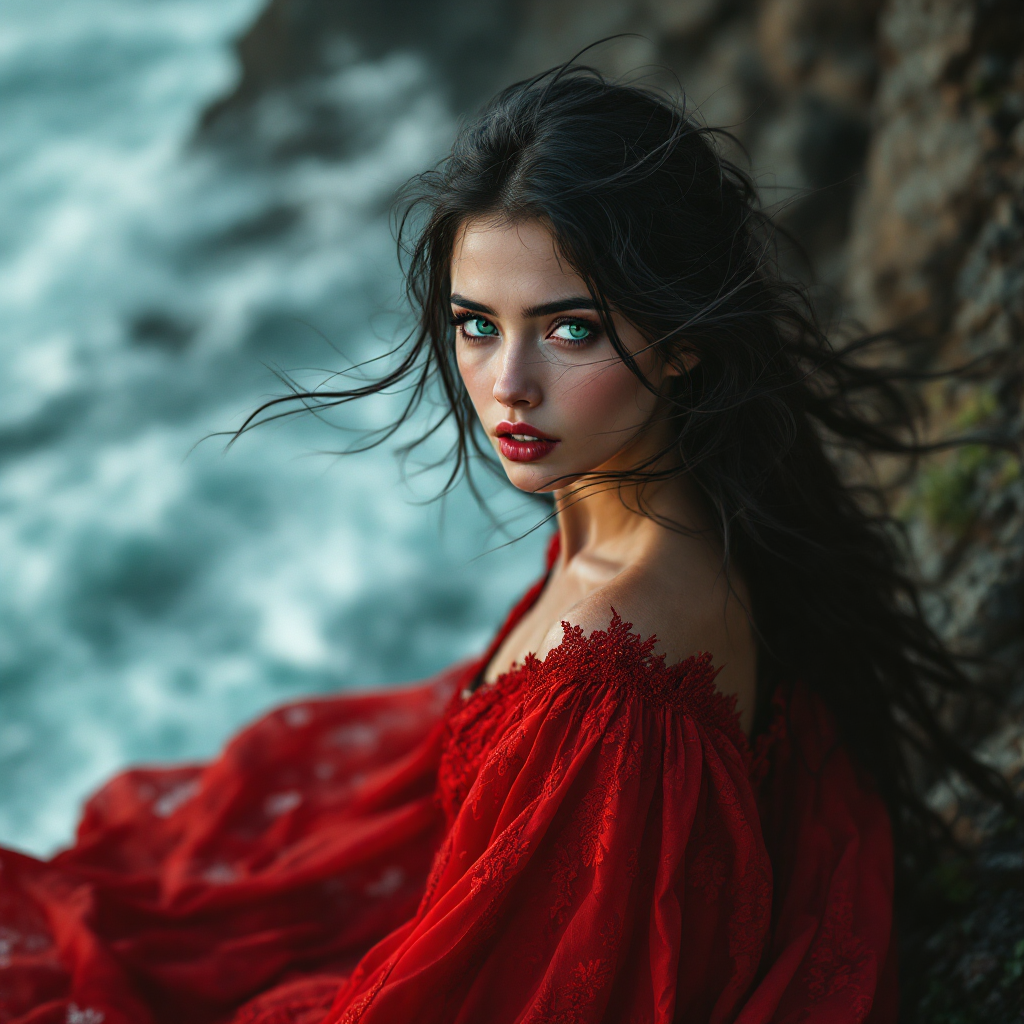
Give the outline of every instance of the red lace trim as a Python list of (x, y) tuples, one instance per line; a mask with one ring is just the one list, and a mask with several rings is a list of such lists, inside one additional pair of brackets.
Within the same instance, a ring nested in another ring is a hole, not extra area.
[[(454, 694), (446, 716), (442, 755), (438, 769), (438, 785), (435, 797), (450, 827), (470, 790), (483, 761), (500, 735), (507, 721), (509, 711), (522, 687), (506, 674), (493, 684), (478, 688), (468, 700), (459, 693)], [(428, 882), (428, 890), (434, 880), (432, 875)]]
[(667, 707), (691, 716), (706, 726), (721, 731), (745, 757), (749, 759), (749, 744), (739, 724), (736, 696), (722, 694), (714, 684), (718, 671), (709, 652), (703, 652), (666, 666), (666, 655), (653, 653), (658, 636), (641, 637), (612, 607), (612, 617), (608, 630), (596, 630), (586, 636), (581, 628), (562, 621), (563, 640), (541, 660), (531, 654), (496, 680), (494, 687), (503, 686), (514, 677), (521, 677), (527, 691), (562, 684), (589, 688), (613, 685), (629, 695), (656, 706)]
[[(713, 683), (717, 675), (710, 653), (700, 653), (668, 667), (664, 654), (655, 654), (656, 635), (643, 639), (613, 608), (609, 628), (584, 635), (582, 628), (563, 622), (564, 639), (541, 660), (532, 654), (466, 699), (455, 693), (448, 710), (435, 797), (450, 828), (476, 780), (483, 762), (495, 749), (500, 770), (503, 735), (514, 749), (513, 717), (522, 713), (524, 700), (544, 690), (557, 690), (556, 706), (597, 688), (691, 716), (707, 728), (719, 731), (750, 767), (750, 748), (740, 726), (735, 697), (722, 694)], [(447, 848), (442, 844), (427, 882), (423, 907), (431, 897), (445, 865)], [(612, 705), (598, 700), (586, 717), (608, 713)]]

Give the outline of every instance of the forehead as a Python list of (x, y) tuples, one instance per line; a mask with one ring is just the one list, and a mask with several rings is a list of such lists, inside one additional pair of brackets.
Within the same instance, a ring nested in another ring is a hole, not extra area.
[(512, 223), (502, 220), (480, 218), (468, 221), (460, 227), (453, 248), (451, 274), (453, 291), (484, 301), (483, 289), (494, 300), (500, 295), (519, 296), (528, 293), (534, 298), (588, 293), (582, 279), (559, 254), (551, 230), (539, 219)]

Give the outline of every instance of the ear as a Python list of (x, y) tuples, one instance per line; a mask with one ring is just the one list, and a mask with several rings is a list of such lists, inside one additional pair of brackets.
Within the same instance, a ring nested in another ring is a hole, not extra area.
[(664, 378), (682, 376), (684, 373), (689, 374), (699, 364), (700, 358), (698, 354), (690, 349), (685, 349), (680, 352), (675, 361), (671, 362), (666, 362), (663, 367), (662, 371)]

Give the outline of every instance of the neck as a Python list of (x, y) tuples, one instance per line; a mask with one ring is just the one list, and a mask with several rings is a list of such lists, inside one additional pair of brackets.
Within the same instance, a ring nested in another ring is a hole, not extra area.
[[(679, 537), (680, 531), (700, 533), (707, 539), (712, 531), (697, 487), (686, 473), (678, 473), (664, 480), (642, 482), (584, 479), (554, 492), (560, 537), (560, 560), (564, 566), (580, 554), (624, 567), (670, 536)], [(633, 443), (593, 473), (599, 478), (603, 472), (615, 473), (641, 466), (654, 471), (673, 468), (673, 458), (665, 437), (666, 428), (644, 430)]]
[(560, 537), (560, 556), (564, 564), (580, 554), (601, 556), (606, 559), (630, 561), (638, 550), (654, 542), (670, 528), (665, 523), (676, 524), (688, 530), (700, 530), (703, 522), (691, 483), (684, 477), (651, 483), (582, 482), (556, 491), (555, 497)]

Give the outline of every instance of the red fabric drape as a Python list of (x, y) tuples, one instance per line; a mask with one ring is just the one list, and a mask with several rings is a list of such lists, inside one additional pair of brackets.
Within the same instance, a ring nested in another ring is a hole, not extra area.
[[(669, 667), (618, 618), (589, 638), (567, 627), (563, 644), (467, 697), (462, 691), (487, 660), (459, 666), (416, 688), (301, 702), (278, 709), (242, 732), (210, 766), (130, 770), (89, 801), (74, 846), (48, 862), (0, 850), (0, 1024), (364, 1024), (611, 1022), (892, 1024), (896, 1016), (894, 959), (891, 954), (892, 850), (883, 804), (858, 778), (821, 703), (800, 686), (778, 701), (774, 725), (751, 754), (729, 701), (717, 693), (708, 654)], [(491, 650), (537, 596), (540, 583), (517, 606)]]

